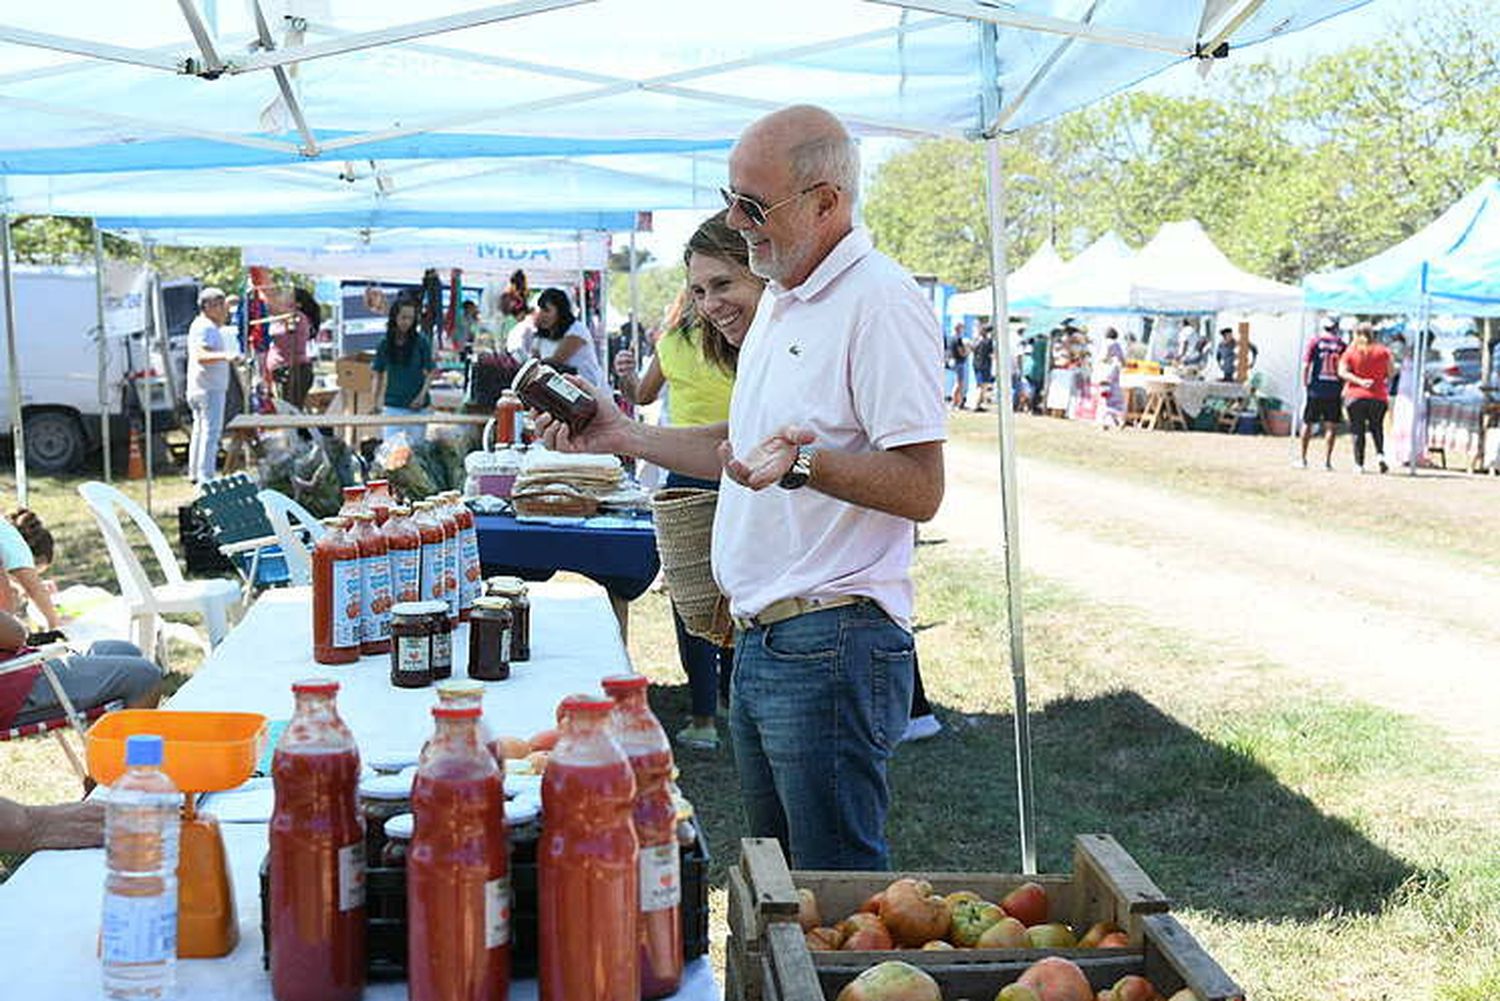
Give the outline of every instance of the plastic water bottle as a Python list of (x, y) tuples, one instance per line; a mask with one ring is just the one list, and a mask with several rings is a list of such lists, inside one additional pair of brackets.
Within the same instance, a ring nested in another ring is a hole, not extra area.
[(110, 999), (168, 998), (172, 995), (177, 944), (177, 873), (181, 796), (170, 778), (161, 771), (163, 739), (154, 735), (134, 735), (126, 740), (126, 771), (109, 790), (106, 807), (106, 878), (101, 935), (104, 993)]

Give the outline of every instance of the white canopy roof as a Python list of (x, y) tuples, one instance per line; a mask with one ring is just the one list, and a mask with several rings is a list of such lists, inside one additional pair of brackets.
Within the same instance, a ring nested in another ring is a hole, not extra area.
[[(1025, 264), (1007, 277), (1006, 284), (1009, 309), (1013, 314), (1041, 304), (1041, 298), (1066, 265), (1049, 239), (1040, 247)], [(993, 286), (985, 287), (953, 296), (948, 302), (948, 314), (955, 316), (990, 316), (993, 311)]]
[(1250, 274), (1234, 266), (1205, 233), (1196, 219), (1164, 224), (1155, 236), (1124, 266), (1071, 270), (1068, 279), (1053, 288), (1051, 298), (1054, 308), (1096, 312), (1204, 313), (1232, 310), (1287, 311), (1302, 309), (1302, 289)]
[(1130, 262), (1134, 259), (1136, 253), (1112, 230), (1103, 235), (1076, 257), (1066, 263), (1045, 294), (1047, 305), (1054, 310), (1073, 310), (1081, 312), (1128, 312)]

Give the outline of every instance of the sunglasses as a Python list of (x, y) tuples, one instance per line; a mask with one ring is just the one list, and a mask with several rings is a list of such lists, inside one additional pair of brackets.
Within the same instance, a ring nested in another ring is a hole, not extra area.
[(737, 206), (753, 226), (758, 227), (764, 226), (772, 212), (821, 187), (831, 184), (826, 181), (820, 181), (768, 206), (753, 196), (738, 193), (727, 187), (719, 188), (726, 207), (732, 210)]

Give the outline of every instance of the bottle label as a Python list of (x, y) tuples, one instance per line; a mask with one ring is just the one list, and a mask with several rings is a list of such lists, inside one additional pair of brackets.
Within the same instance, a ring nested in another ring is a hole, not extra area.
[(435, 672), (440, 673), (444, 670), (451, 670), (452, 660), (452, 633), (445, 630), (434, 632), (431, 637), (431, 666)]
[(681, 898), (680, 875), (680, 850), (674, 842), (656, 846), (641, 846), (639, 854), (639, 891), (640, 907), (643, 912), (658, 911), (678, 906)]
[(444, 595), (448, 603), (450, 617), (456, 617), (461, 609), (462, 597), (459, 585), (461, 577), (459, 536), (455, 535), (444, 547), (446, 557)]
[(362, 591), (365, 614), (362, 619), (362, 639), (367, 642), (389, 639), (390, 634), (391, 580), (389, 558), (383, 554), (362, 559)]
[(365, 906), (365, 846), (362, 839), (340, 849), (338, 853), (339, 888), (339, 906), (341, 911), (349, 911)]
[(510, 882), (507, 876), (486, 881), (485, 888), (485, 916), (486, 948), (491, 949), (506, 945), (510, 940)]
[(444, 556), (442, 543), (429, 543), (421, 546), (421, 571), (420, 586), (421, 600), (425, 601), (443, 598)]
[(402, 674), (427, 675), (430, 671), (431, 645), (427, 636), (402, 636), (397, 638), (397, 671)]
[(391, 550), (392, 557), (393, 579), (392, 585), (396, 601), (421, 601), (421, 558), (420, 547), (407, 549)]
[(160, 895), (137, 897), (106, 893), (101, 925), (102, 957), (105, 964), (134, 964), (164, 962), (176, 956), (177, 909), (176, 890), (170, 888)]
[(587, 394), (561, 375), (549, 377), (548, 386), (570, 403), (578, 403), (587, 398)]
[(477, 530), (471, 527), (463, 529), (460, 534), (462, 554), (462, 565), (464, 584), (463, 607), (472, 607), (474, 601), (482, 592), (480, 560), (477, 545)]
[(363, 611), (361, 560), (334, 560), (331, 567), (332, 597), (332, 646), (337, 647), (355, 647), (361, 643), (361, 623)]
[(509, 663), (511, 658), (511, 628), (501, 628), (499, 635), (500, 662)]

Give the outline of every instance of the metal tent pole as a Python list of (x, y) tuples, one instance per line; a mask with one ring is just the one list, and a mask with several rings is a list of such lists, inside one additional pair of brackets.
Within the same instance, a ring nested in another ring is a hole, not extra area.
[(637, 253), (637, 229), (633, 226), (630, 234), (629, 251), (629, 319), (631, 326), (631, 344), (638, 368), (641, 360), (641, 337), (639, 331), (639, 299)]
[(16, 344), (15, 294), (12, 267), (12, 253), (8, 199), (4, 190), (0, 187), (0, 256), (3, 260), (3, 289), (5, 302), (4, 313), (14, 460), (18, 506), (28, 507), (29, 487), (25, 454), (25, 443), (18, 355)]
[(103, 474), (105, 483), (112, 483), (112, 466), (110, 424), (111, 401), (109, 397), (108, 378), (108, 344), (106, 322), (104, 279), (104, 255), (101, 231), (96, 224), (93, 228), (94, 255), (96, 267), (96, 301), (98, 332), (98, 395), (100, 407)]
[[(1414, 351), (1413, 366), (1416, 379), (1413, 385), (1413, 404), (1408, 461), (1408, 475), (1416, 476), (1419, 459), (1425, 452), (1426, 429), (1423, 425), (1426, 393), (1425, 378), (1425, 369), (1430, 311), (1430, 301), (1424, 292), (1417, 316), (1418, 327)], [(1425, 288), (1425, 263), (1423, 282)]]
[(1015, 694), (1014, 727), (1021, 864), (1023, 873), (1037, 873), (1036, 830), (1030, 725), (1026, 682), (1018, 518), (1019, 498), (1015, 468), (1014, 419), (1011, 403), (1010, 383), (1013, 360), (1006, 285), (1007, 267), (1007, 239), (1005, 227), (1004, 180), (999, 137), (990, 137), (986, 144), (987, 203), (991, 238), (992, 318), (995, 328), (997, 360), (996, 373), (1001, 386), (997, 403), (1002, 531), (1012, 685)]
[[(145, 370), (145, 399), (141, 401), (144, 421), (144, 458), (146, 474), (145, 497), (145, 509), (148, 515), (152, 515), (152, 493), (154, 477), (153, 418), (154, 353), (152, 345), (160, 330), (163, 320), (159, 278), (155, 265), (154, 255), (150, 242), (143, 239), (144, 256), (150, 272), (148, 289), (152, 320), (144, 354)], [(140, 396), (138, 380), (138, 401)]]

